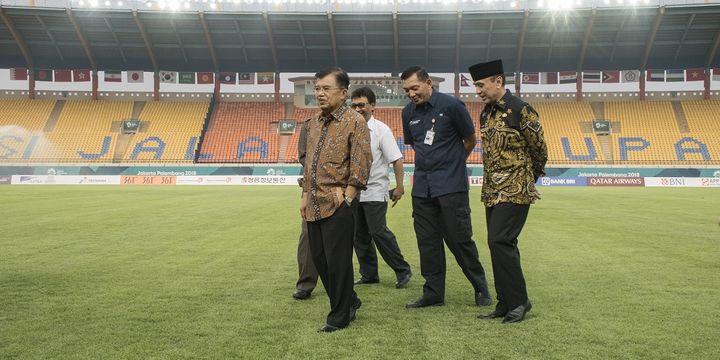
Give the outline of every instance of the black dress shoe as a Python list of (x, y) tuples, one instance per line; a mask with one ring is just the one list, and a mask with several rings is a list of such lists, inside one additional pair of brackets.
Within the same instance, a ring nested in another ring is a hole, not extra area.
[(354, 321), (356, 318), (357, 310), (361, 307), (362, 303), (362, 301), (358, 298), (357, 298), (355, 303), (351, 306), (350, 313), (350, 321)]
[(294, 298), (298, 300), (305, 300), (310, 298), (311, 296), (311, 292), (306, 290), (298, 289), (292, 294), (293, 298)]
[(319, 330), (318, 328), (318, 332), (322, 332), (327, 333), (334, 332), (342, 329), (342, 328), (327, 324), (324, 324)]
[(395, 284), (396, 288), (402, 288), (406, 286), (410, 280), (412, 276), (412, 274), (413, 273), (409, 272), (408, 273), (398, 278)]
[(532, 305), (529, 300), (523, 305), (521, 305), (506, 314), (502, 323), (504, 324), (511, 323), (515, 323), (523, 321), (526, 313), (530, 311), (532, 307)]
[(412, 303), (406, 304), (405, 308), (409, 309), (420, 308), (435, 306), (440, 306), (444, 305), (444, 301), (438, 301), (432, 302), (421, 298), (416, 301)]
[(506, 311), (498, 309), (496, 309), (492, 312), (487, 314), (481, 314), (477, 316), (477, 318), (482, 319), (486, 319), (486, 320), (498, 318), (503, 317), (506, 315)]
[(379, 278), (369, 278), (361, 277), (361, 278), (356, 280), (354, 283), (355, 285), (368, 284), (372, 284), (379, 283)]
[(475, 302), (477, 306), (488, 306), (492, 304), (492, 298), (489, 292), (477, 292), (475, 295)]

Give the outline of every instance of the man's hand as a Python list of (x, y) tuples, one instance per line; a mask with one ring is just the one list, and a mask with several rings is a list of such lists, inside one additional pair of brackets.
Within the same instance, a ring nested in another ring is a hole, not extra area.
[(535, 203), (536, 200), (540, 200), (541, 198), (541, 193), (535, 188), (530, 194), (531, 203)]
[(307, 193), (303, 193), (300, 208), (300, 214), (302, 219), (306, 221), (306, 210), (308, 201), (308, 197)]
[(394, 207), (404, 194), (404, 190), (403, 186), (399, 186), (392, 190), (391, 201), (392, 199), (393, 203), (391, 207)]

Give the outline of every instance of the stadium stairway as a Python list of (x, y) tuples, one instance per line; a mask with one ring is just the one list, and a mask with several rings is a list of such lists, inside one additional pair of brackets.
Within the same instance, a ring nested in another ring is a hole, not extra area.
[[(292, 135), (279, 135), (279, 150), (278, 159), (285, 161), (287, 152)], [(297, 132), (300, 129), (296, 129)]]
[[(126, 154), (136, 134), (124, 134), (119, 131), (120, 127), (120, 123), (113, 122), (113, 127), (112, 132), (118, 132), (116, 143), (113, 152), (112, 162), (115, 163), (123, 162), (124, 153)], [(144, 101), (133, 101), (132, 119), (139, 119), (143, 109), (144, 109), (146, 102)], [(144, 124), (141, 122), (138, 132), (139, 133), (147, 131), (147, 123)]]
[(605, 119), (604, 103), (602, 102), (592, 102), (590, 103), (595, 119)]
[(602, 153), (605, 160), (607, 164), (613, 164), (614, 160), (612, 148), (612, 137), (608, 135), (601, 136), (597, 136), (598, 142), (601, 148)]
[(42, 131), (46, 133), (53, 131), (57, 123), (60, 114), (65, 104), (65, 100), (56, 101), (53, 109)]
[(214, 95), (213, 96), (209, 104), (208, 109), (206, 113), (198, 140), (198, 142), (195, 150), (195, 154), (193, 162), (196, 164), (201, 157), (201, 149), (202, 149), (211, 119), (214, 117), (218, 103), (218, 101)]
[[(611, 136), (598, 136), (594, 134), (594, 130), (592, 128), (592, 122), (590, 122), (590, 133), (597, 138), (604, 159), (607, 164), (613, 164), (614, 160), (612, 148), (613, 145)], [(605, 114), (604, 102), (592, 102), (590, 103), (595, 119), (606, 119)], [(614, 124), (611, 123), (611, 128), (614, 130), (615, 129)]]
[(673, 101), (672, 106), (675, 117), (680, 133), (690, 133), (690, 128), (685, 115), (684, 111), (682, 107), (682, 103), (678, 101)]

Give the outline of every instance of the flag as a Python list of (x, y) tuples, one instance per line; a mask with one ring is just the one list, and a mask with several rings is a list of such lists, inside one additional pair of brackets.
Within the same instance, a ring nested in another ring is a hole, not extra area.
[(236, 84), (236, 78), (237, 74), (234, 72), (221, 72), (220, 75), (220, 80), (221, 84)]
[(575, 71), (560, 71), (559, 74), (559, 83), (562, 84), (572, 84), (577, 83), (577, 72)]
[(104, 81), (107, 82), (121, 82), (121, 71), (108, 70), (104, 70)]
[(274, 84), (274, 75), (276, 75), (272, 72), (264, 72), (262, 73), (257, 73), (257, 84)]
[(640, 76), (640, 71), (638, 70), (625, 70), (621, 72), (622, 78), (622, 82), (624, 83), (628, 83), (639, 82)]
[(160, 83), (177, 83), (177, 72), (173, 71), (166, 71), (160, 70), (159, 75)]
[(142, 71), (127, 71), (126, 74), (127, 82), (130, 83), (143, 83), (144, 81), (144, 72)]
[(34, 73), (34, 79), (37, 81), (53, 81), (53, 74), (51, 70), (43, 69), (39, 70), (35, 70)]
[(197, 83), (200, 84), (214, 84), (214, 73), (212, 72), (197, 72)]
[(584, 70), (582, 79), (583, 83), (600, 83), (601, 81), (601, 72), (599, 71), (585, 71)]
[(10, 80), (26, 80), (28, 79), (27, 68), (11, 68), (10, 71)]
[(665, 74), (664, 70), (653, 70), (651, 69), (646, 71), (647, 76), (646, 80), (652, 82), (661, 82), (665, 81)]
[(603, 71), (602, 74), (602, 83), (619, 83), (620, 81), (620, 71)]
[(523, 72), (522, 75), (522, 83), (525, 84), (538, 84), (539, 82), (539, 73), (535, 72)]
[(558, 84), (558, 73), (556, 72), (543, 72), (541, 73), (540, 74), (540, 83), (543, 84)]
[(468, 77), (463, 74), (459, 74), (460, 86), (463, 87), (469, 87), (473, 84), (472, 83)]
[(713, 68), (712, 71), (712, 76), (711, 80), (716, 81), (720, 81), (720, 68)]
[(690, 68), (686, 70), (686, 77), (685, 81), (704, 81), (706, 78), (705, 70), (702, 68)]
[(82, 69), (78, 70), (73, 70), (72, 73), (73, 81), (76, 82), (86, 82), (91, 80), (91, 77), (90, 70), (85, 69)]
[(179, 83), (182, 84), (195, 84), (195, 72), (180, 72), (179, 75)]
[(72, 80), (72, 74), (71, 70), (54, 70), (54, 81), (57, 82), (71, 82)]
[(255, 82), (255, 73), (239, 73), (238, 76), (238, 84), (254, 84)]
[(666, 82), (684, 82), (685, 78), (685, 76), (684, 69), (670, 69), (666, 71)]
[(505, 84), (508, 85), (514, 85), (515, 83), (515, 73), (513, 72), (507, 72), (503, 74), (505, 75)]

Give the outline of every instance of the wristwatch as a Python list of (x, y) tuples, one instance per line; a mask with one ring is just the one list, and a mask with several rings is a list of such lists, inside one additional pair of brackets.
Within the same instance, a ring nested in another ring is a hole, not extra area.
[(345, 201), (348, 206), (351, 206), (352, 202), (353, 202), (354, 198), (349, 196), (345, 196)]

